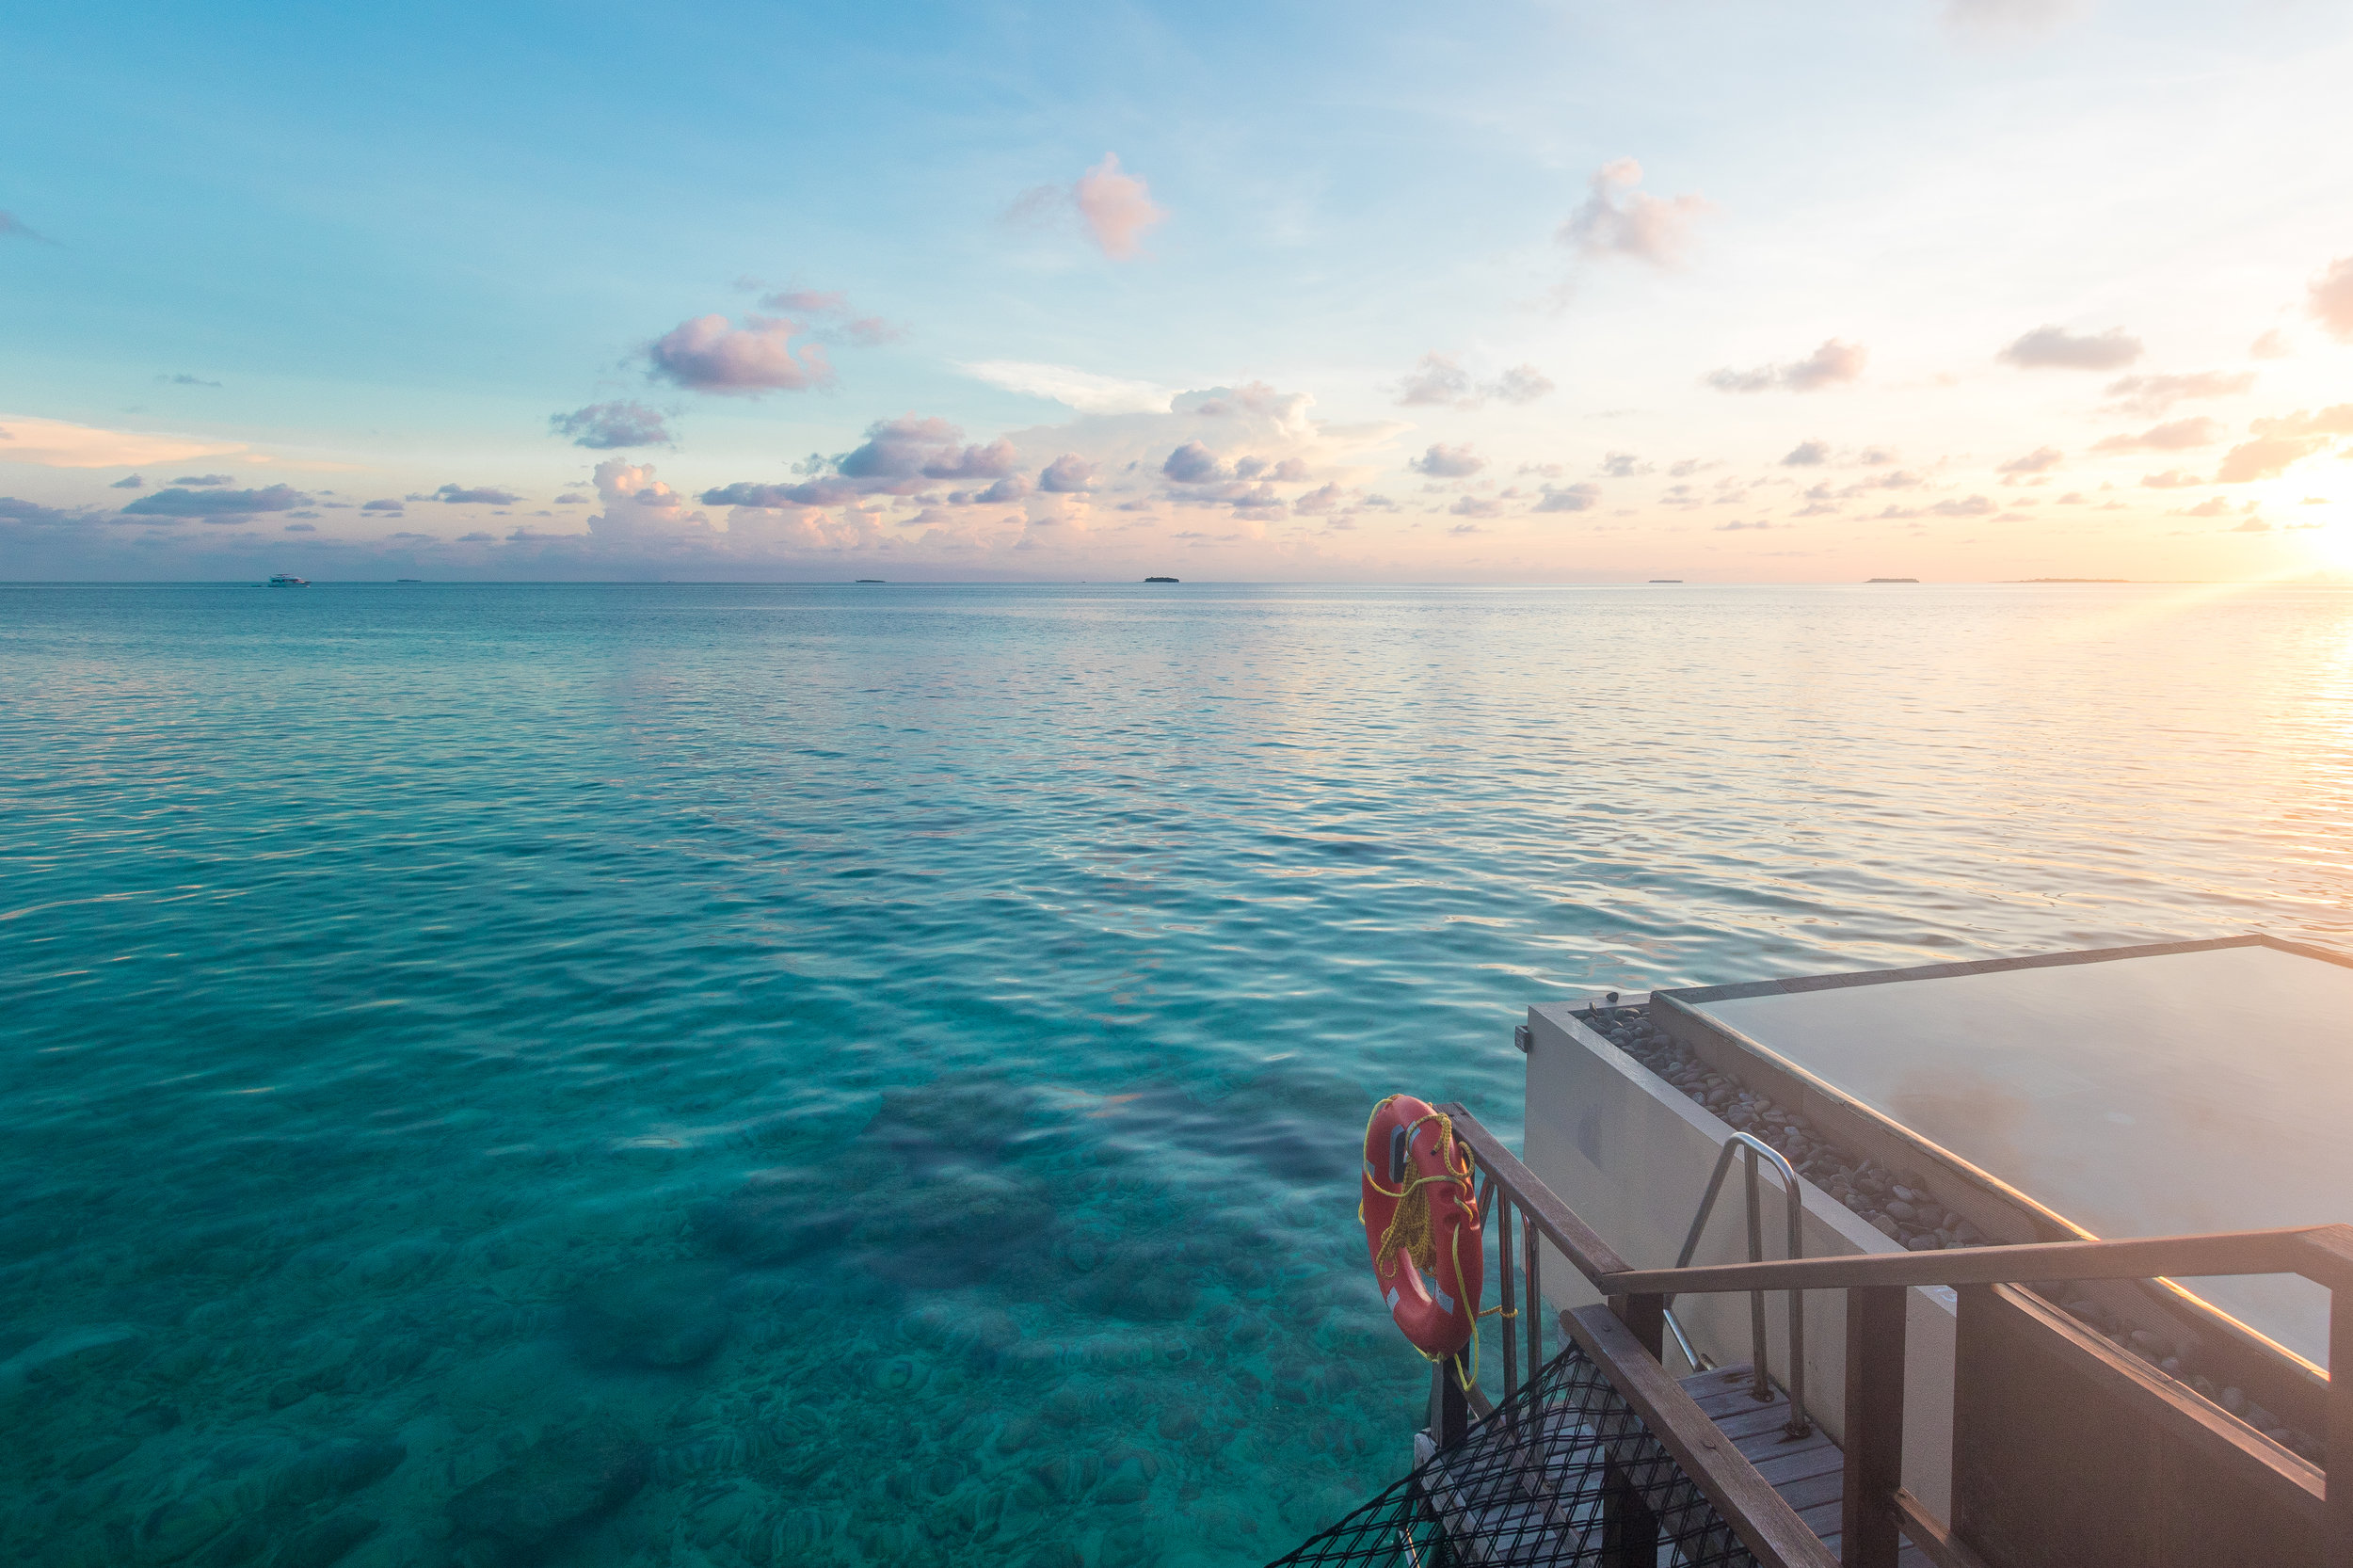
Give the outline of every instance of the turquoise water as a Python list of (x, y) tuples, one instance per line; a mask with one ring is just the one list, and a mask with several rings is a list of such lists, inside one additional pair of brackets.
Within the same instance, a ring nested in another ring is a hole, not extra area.
[(1462, 1098), (1516, 1135), (1521, 1009), (1565, 994), (2256, 930), (2345, 945), (2353, 596), (2326, 590), (2072, 587), (1495, 590), (1071, 587), (0, 586), (0, 1552), (14, 1562), (139, 1565), (741, 1564), (1004, 1561), (1067, 1568), (1261, 1562), (1397, 1475), (1427, 1377), (1378, 1308), (1353, 1222), (1353, 1141), (1378, 1094)]

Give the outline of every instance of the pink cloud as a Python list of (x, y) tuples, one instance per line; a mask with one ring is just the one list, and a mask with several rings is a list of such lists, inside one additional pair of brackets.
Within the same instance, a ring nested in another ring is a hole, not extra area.
[(2330, 334), (2342, 342), (2353, 342), (2353, 256), (2335, 259), (2324, 274), (2310, 284), (2308, 294), (2308, 310)]
[(1477, 472), (1485, 466), (1485, 459), (1476, 455), (1468, 443), (1450, 447), (1443, 443), (1433, 443), (1422, 456), (1409, 460), (1408, 468), (1434, 478), (1466, 477)]
[(1121, 170), (1116, 154), (1107, 152), (1100, 163), (1082, 175), (1072, 189), (1072, 200), (1093, 238), (1108, 257), (1116, 260), (1131, 259), (1140, 253), (1142, 233), (1165, 220), (1167, 213), (1151, 200), (1146, 182)]
[(2134, 375), (2119, 378), (2104, 389), (2111, 407), (2124, 412), (2152, 416), (2161, 415), (2182, 400), (2220, 398), (2241, 394), (2252, 389), (2257, 374), (2250, 372), (2209, 372)]
[(1558, 230), (1556, 239), (1589, 257), (1624, 256), (1663, 267), (1676, 264), (1689, 246), (1694, 223), (1711, 205), (1696, 193), (1663, 200), (1637, 189), (1643, 176), (1640, 162), (1628, 156), (1607, 163), (1591, 178), (1589, 198)]
[(2325, 436), (2271, 436), (2241, 443), (2227, 453), (2217, 475), (2217, 483), (2243, 483), (2277, 476), (2290, 466), (2329, 444)]
[(1706, 384), (1721, 392), (1753, 392), (1779, 389), (1803, 392), (1857, 380), (1868, 360), (1866, 347), (1833, 339), (1824, 341), (1807, 359), (1776, 366), (1761, 366), (1747, 370), (1719, 369), (1705, 377)]
[(2101, 452), (2126, 452), (2139, 450), (2174, 451), (2213, 444), (2221, 439), (2223, 427), (2218, 421), (2207, 416), (2197, 416), (2158, 424), (2138, 434), (2121, 434), (2105, 438), (2095, 443), (2094, 450)]
[(2136, 361), (2144, 350), (2141, 341), (2117, 327), (2096, 335), (2075, 335), (2056, 325), (2044, 325), (2023, 335), (1997, 352), (1996, 359), (2022, 368), (2054, 368), (2112, 371)]
[(651, 373), (686, 389), (737, 396), (758, 396), (776, 390), (800, 390), (830, 384), (835, 376), (820, 346), (809, 344), (796, 358), (790, 340), (803, 331), (799, 323), (786, 318), (747, 316), (742, 328), (733, 327), (726, 317), (715, 313), (686, 321), (649, 345), (647, 352)]

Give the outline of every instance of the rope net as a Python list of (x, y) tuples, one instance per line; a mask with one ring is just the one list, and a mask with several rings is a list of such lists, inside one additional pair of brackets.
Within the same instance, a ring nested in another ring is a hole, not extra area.
[(1403, 1479), (1273, 1564), (1445, 1568), (1471, 1562), (1533, 1568), (1573, 1564), (1603, 1568), (1756, 1568), (1756, 1560), (1579, 1347), (1573, 1344), (1471, 1431), (1457, 1448), (1427, 1458)]

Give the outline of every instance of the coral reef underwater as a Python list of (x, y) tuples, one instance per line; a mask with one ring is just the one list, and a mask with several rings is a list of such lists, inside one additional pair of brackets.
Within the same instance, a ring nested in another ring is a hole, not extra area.
[[(1351, 1506), (1401, 1468), (1425, 1382), (1363, 1281), (1345, 1150), (1281, 1149), (1282, 1127), (1236, 1128), (1214, 1103), (1172, 1090), (1107, 1097), (970, 1073), (881, 1091), (862, 1127), (834, 1132), (776, 1116), (702, 1146), (644, 1139), (600, 1148), (517, 1144), (498, 1183), (317, 1152), (327, 1169), (256, 1163), (184, 1208), (131, 1217), (91, 1185), (39, 1192), (10, 1219), (11, 1286), (40, 1298), (0, 1355), (0, 1538), (9, 1560), (97, 1568), (488, 1568), (551, 1562), (716, 1568), (970, 1560), (974, 1553), (1058, 1568), (1263, 1560)], [(1268, 1157), (1325, 1165), (1334, 1202), (1268, 1202), (1254, 1187)], [(1234, 1164), (1232, 1140), (1272, 1140)]]

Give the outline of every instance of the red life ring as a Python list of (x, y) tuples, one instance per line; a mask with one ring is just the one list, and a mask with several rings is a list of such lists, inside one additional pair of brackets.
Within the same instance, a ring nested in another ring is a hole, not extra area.
[[(1449, 1120), (1415, 1097), (1395, 1095), (1377, 1104), (1366, 1128), (1359, 1210), (1379, 1287), (1392, 1317), (1408, 1338), (1432, 1360), (1460, 1352), (1473, 1339), (1483, 1276), (1482, 1239), (1470, 1153), (1454, 1140)], [(1426, 1229), (1412, 1209), (1426, 1204)]]

